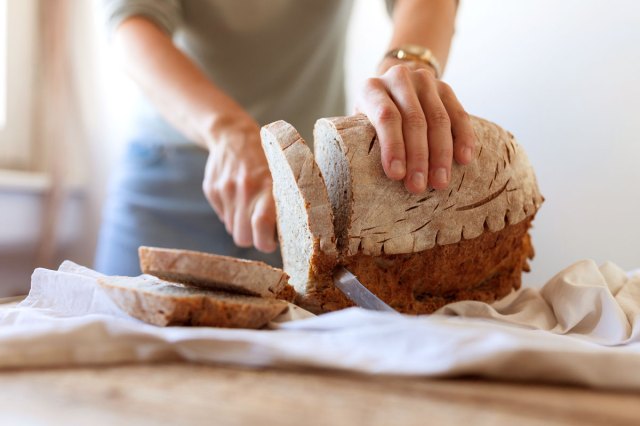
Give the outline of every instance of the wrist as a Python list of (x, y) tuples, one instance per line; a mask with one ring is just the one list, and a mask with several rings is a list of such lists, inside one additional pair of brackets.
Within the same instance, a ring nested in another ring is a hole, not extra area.
[(231, 139), (238, 139), (237, 136), (242, 136), (246, 135), (259, 134), (259, 126), (252, 117), (248, 115), (245, 111), (238, 107), (226, 109), (223, 113), (212, 113), (207, 121), (204, 139), (207, 148), (211, 149), (213, 147), (225, 143)]

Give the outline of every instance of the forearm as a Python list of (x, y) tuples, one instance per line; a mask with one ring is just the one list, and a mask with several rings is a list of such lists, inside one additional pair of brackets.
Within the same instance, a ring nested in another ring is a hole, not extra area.
[(197, 66), (174, 45), (170, 37), (153, 23), (142, 17), (131, 17), (121, 24), (114, 35), (114, 42), (117, 52), (121, 55), (126, 72), (138, 85), (165, 118), (188, 138), (205, 147), (210, 141), (217, 128), (227, 121), (235, 114), (245, 114), (242, 108), (232, 99), (215, 86)]
[[(393, 15), (393, 34), (389, 45), (390, 49), (406, 44), (416, 44), (430, 49), (443, 68), (446, 64), (454, 31), (455, 19), (457, 8), (457, 0), (396, 0)], [(400, 61), (386, 58), (381, 64), (379, 72), (383, 73), (389, 68)]]

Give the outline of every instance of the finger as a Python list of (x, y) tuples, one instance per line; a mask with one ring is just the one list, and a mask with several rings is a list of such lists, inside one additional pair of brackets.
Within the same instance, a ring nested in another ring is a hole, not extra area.
[(202, 187), (203, 192), (207, 200), (220, 220), (223, 221), (223, 205), (222, 201), (217, 192), (215, 186), (215, 182), (213, 178), (210, 177), (214, 175), (212, 169), (213, 167), (212, 162), (208, 159), (207, 163), (206, 163)]
[(449, 184), (451, 172), (451, 166), (453, 155), (453, 141), (451, 131), (450, 119), (437, 90), (436, 81), (432, 74), (426, 70), (417, 70), (414, 75), (419, 86), (418, 93), (419, 99), (426, 116), (429, 157), (429, 184), (435, 189), (445, 189)]
[(411, 75), (411, 71), (407, 68), (398, 66), (391, 69), (388, 76), (385, 80), (388, 90), (402, 116), (402, 130), (406, 152), (407, 172), (405, 179), (405, 185), (410, 192), (420, 193), (427, 189), (427, 179), (429, 167), (429, 153), (427, 137), (427, 122), (424, 111), (416, 92)]
[(208, 202), (218, 217), (223, 221), (223, 207), (221, 199), (215, 190), (214, 186), (205, 180), (202, 187), (203, 193)]
[(226, 229), (229, 234), (233, 236), (234, 228), (234, 220), (236, 205), (236, 194), (235, 183), (231, 180), (227, 180), (224, 182), (219, 184), (217, 192), (221, 201), (223, 214), (222, 218)]
[(224, 221), (224, 209), (222, 200), (216, 191), (212, 191), (208, 194), (207, 198), (214, 211), (220, 220), (220, 221)]
[(234, 243), (240, 247), (252, 247), (253, 239), (251, 223), (252, 198), (251, 189), (247, 181), (244, 179), (242, 184), (238, 186), (235, 206), (233, 228), (233, 235)]
[(469, 116), (457, 98), (450, 86), (445, 83), (439, 83), (439, 89), (440, 97), (451, 119), (451, 129), (453, 137), (453, 150), (455, 160), (460, 164), (467, 164), (471, 162), (474, 157), (476, 138)]
[(258, 250), (269, 253), (275, 251), (277, 247), (277, 243), (275, 239), (276, 221), (276, 208), (274, 199), (271, 190), (269, 189), (264, 191), (257, 199), (251, 218), (251, 223), (253, 234), (253, 243)]
[(398, 109), (389, 95), (383, 80), (376, 78), (367, 80), (357, 111), (363, 112), (367, 116), (374, 126), (378, 137), (381, 149), (382, 165), (386, 175), (392, 180), (402, 180), (406, 174), (406, 161), (405, 146), (402, 131), (402, 118)]

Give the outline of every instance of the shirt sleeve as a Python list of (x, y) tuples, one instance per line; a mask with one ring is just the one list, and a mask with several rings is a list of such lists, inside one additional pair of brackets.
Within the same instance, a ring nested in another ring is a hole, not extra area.
[(169, 35), (172, 35), (182, 20), (182, 13), (181, 0), (101, 0), (101, 12), (110, 37), (120, 24), (129, 17), (136, 16), (143, 16), (151, 20)]

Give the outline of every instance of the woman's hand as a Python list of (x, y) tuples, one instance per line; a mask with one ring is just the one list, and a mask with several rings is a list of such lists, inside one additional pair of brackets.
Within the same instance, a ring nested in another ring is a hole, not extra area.
[(220, 219), (225, 224), (227, 232), (232, 235), (236, 245), (242, 247), (254, 247), (264, 252), (273, 252), (277, 247), (275, 239), (276, 219), (275, 204), (272, 193), (272, 179), (261, 143), (258, 124), (249, 117), (242, 116), (226, 119), (224, 123), (219, 123), (211, 133), (211, 137), (207, 142), (209, 153), (203, 183), (204, 194)]
[(403, 180), (406, 188), (413, 193), (422, 193), (429, 186), (435, 189), (446, 189), (450, 182), (452, 158), (461, 164), (468, 164), (474, 158), (475, 136), (468, 115), (456, 97), (451, 87), (436, 78), (432, 68), (414, 63), (402, 62), (390, 67), (378, 78), (367, 79), (356, 109), (368, 116), (376, 129), (382, 153), (382, 165), (387, 176), (394, 180)]

